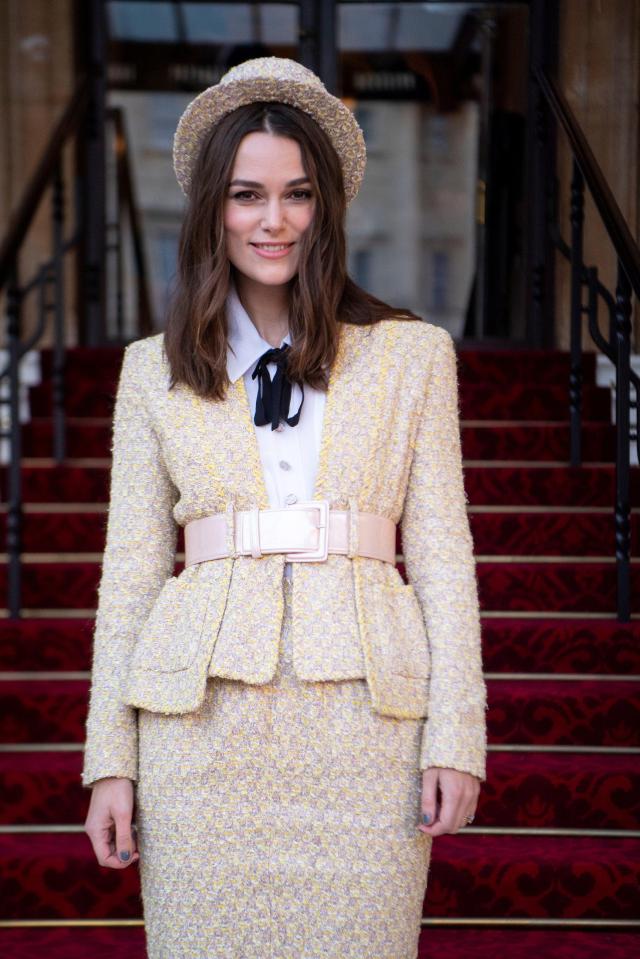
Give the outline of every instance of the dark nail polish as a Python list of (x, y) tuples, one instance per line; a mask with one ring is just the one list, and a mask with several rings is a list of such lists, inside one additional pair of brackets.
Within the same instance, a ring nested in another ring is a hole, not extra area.
[(427, 825), (431, 823), (431, 816), (427, 813), (423, 813), (422, 816), (422, 822)]
[(127, 851), (121, 851), (119, 854), (121, 861), (128, 861), (130, 857), (130, 853)]

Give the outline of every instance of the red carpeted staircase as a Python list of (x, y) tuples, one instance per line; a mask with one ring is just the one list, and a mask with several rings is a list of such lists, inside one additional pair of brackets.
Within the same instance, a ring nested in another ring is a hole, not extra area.
[[(640, 953), (640, 564), (633, 565), (634, 621), (625, 625), (615, 620), (615, 573), (612, 517), (614, 436), (609, 422), (609, 393), (595, 387), (593, 356), (585, 359), (585, 466), (568, 468), (567, 385), (568, 357), (558, 352), (466, 350), (459, 353), (466, 479), (482, 597), (484, 654), (489, 693), (490, 769), (474, 826), (458, 836), (435, 840), (419, 959), (487, 959), (500, 951), (511, 959), (537, 957), (628, 959)], [(140, 959), (145, 955), (137, 869), (114, 872), (98, 867), (82, 827), (90, 794), (79, 785), (93, 622), (104, 536), (109, 475), (110, 419), (121, 351), (76, 349), (68, 354), (68, 463), (61, 467), (51, 466), (50, 353), (43, 352), (45, 383), (32, 391), (32, 421), (24, 429), (25, 552), (23, 620), (0, 620), (0, 956), (25, 959), (47, 950), (49, 959), (112, 956)], [(632, 502), (640, 504), (640, 470), (632, 471)], [(640, 512), (632, 517), (633, 548), (638, 555)], [(6, 564), (0, 570), (6, 590)]]

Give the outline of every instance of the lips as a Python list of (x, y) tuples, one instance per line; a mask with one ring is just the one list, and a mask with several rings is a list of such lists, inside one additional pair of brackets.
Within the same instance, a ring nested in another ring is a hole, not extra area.
[(254, 248), (259, 255), (267, 258), (276, 259), (287, 255), (294, 245), (293, 243), (251, 243), (250, 245)]

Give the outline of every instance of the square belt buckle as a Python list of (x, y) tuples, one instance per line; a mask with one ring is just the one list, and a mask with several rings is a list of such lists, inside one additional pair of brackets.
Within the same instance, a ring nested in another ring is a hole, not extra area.
[(287, 507), (287, 510), (317, 509), (319, 513), (318, 534), (318, 546), (312, 550), (301, 550), (285, 554), (285, 562), (295, 562), (326, 561), (328, 554), (329, 520), (329, 501), (325, 499), (298, 502)]

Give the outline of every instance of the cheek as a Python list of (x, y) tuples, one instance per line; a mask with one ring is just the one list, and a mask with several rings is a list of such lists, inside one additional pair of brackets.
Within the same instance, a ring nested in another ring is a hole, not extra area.
[(308, 206), (304, 209), (300, 211), (300, 215), (302, 223), (302, 229), (304, 230), (308, 228), (311, 224), (313, 220), (314, 216), (315, 208), (315, 204), (313, 204)]
[(223, 221), (223, 224), (228, 240), (241, 233), (243, 229), (243, 211), (230, 207), (225, 210)]

